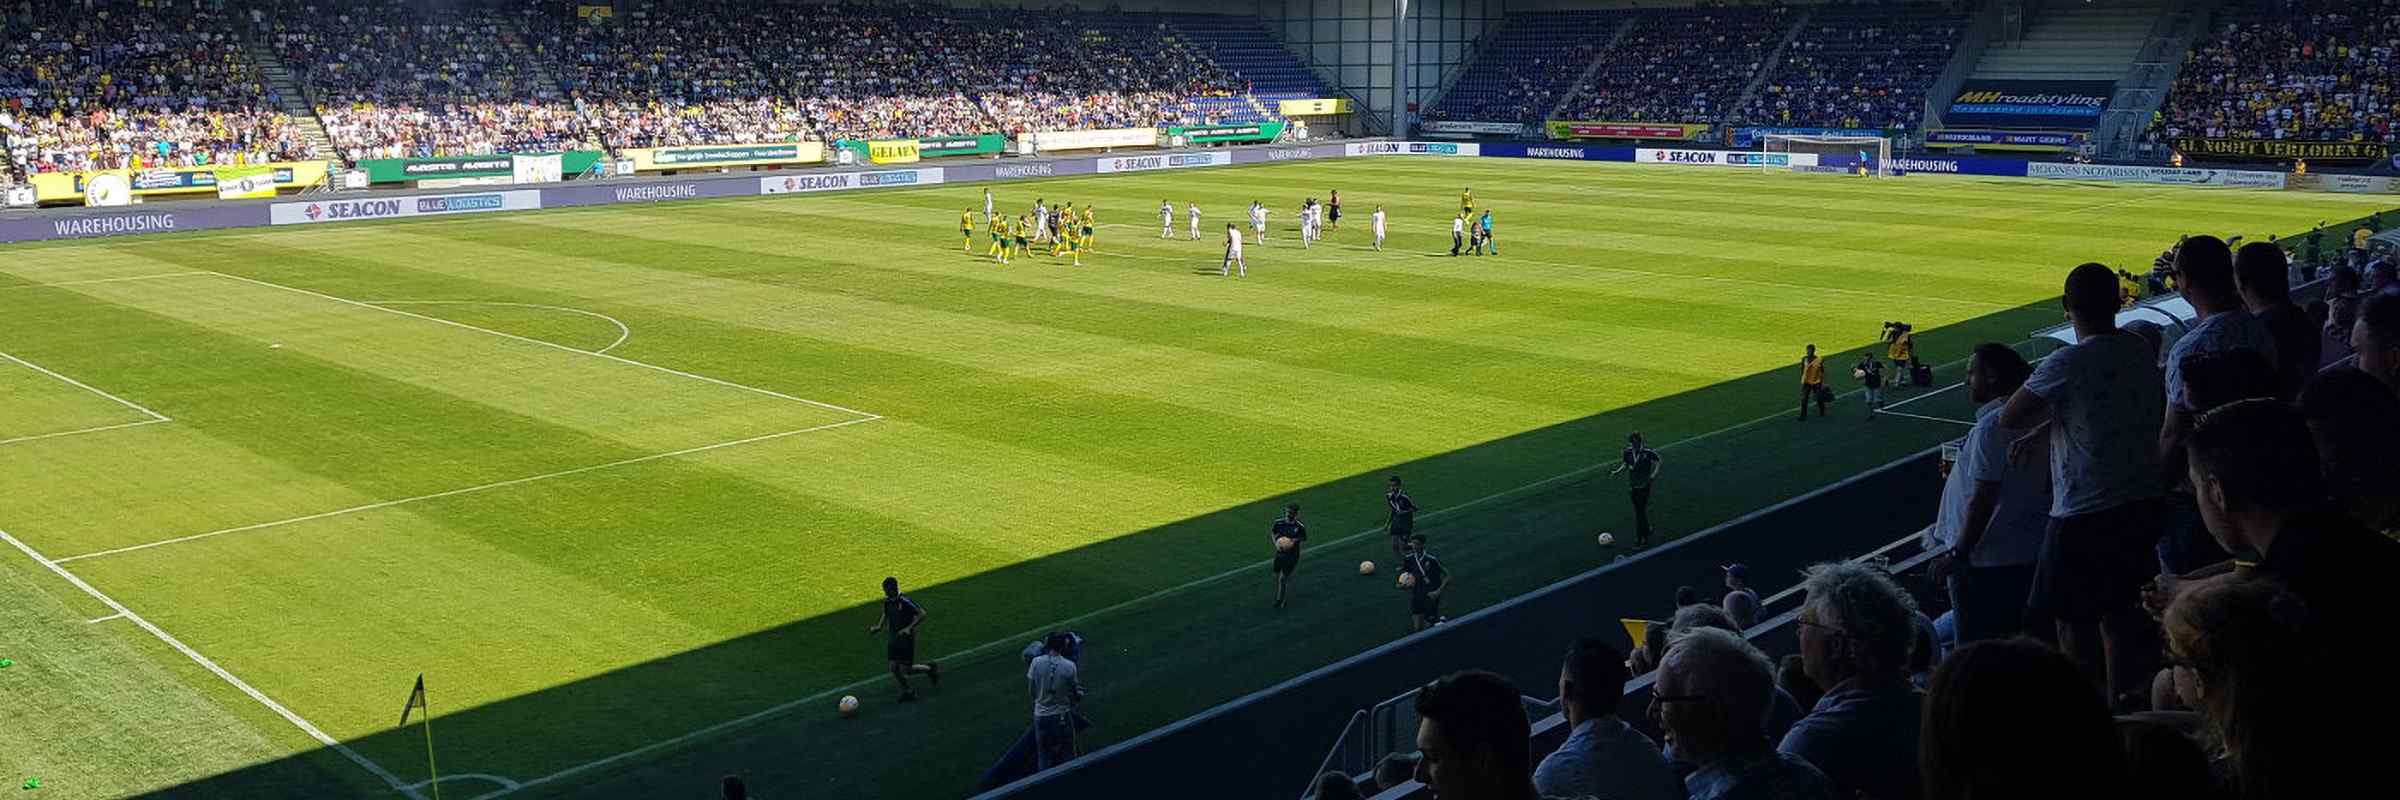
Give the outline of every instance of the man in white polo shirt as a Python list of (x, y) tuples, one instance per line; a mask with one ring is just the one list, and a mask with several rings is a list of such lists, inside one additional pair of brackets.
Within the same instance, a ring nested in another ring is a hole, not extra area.
[(2020, 463), (2009, 464), (2008, 446), (2026, 433), (2001, 427), (1998, 419), (2002, 406), (2030, 375), (2031, 367), (2022, 355), (1999, 342), (1979, 344), (1969, 356), (1967, 386), (1978, 407), (1975, 420), (1947, 477), (1931, 538), (1950, 552), (1933, 563), (1934, 578), (1949, 594), (1956, 647), (1988, 638), (2006, 638), (2022, 631), (2025, 603), (2041, 547), (2052, 499), (2046, 463), (2046, 443), (2037, 437)]

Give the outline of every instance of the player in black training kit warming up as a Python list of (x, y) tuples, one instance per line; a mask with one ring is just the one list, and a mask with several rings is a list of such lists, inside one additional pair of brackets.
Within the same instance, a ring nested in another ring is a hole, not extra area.
[[(1273, 522), (1271, 528), (1270, 545), (1274, 548), (1273, 571), (1276, 589), (1273, 607), (1279, 609), (1284, 607), (1286, 586), (1300, 559), (1302, 545), (1307, 538), (1306, 527), (1299, 521), (1300, 507), (1297, 503), (1289, 503), (1286, 508), (1284, 515)], [(1288, 549), (1283, 546), (1283, 540), (1288, 538), (1290, 542)]]
[(916, 628), (928, 617), (924, 609), (899, 592), (896, 577), (886, 577), (882, 584), (885, 597), (882, 603), (882, 619), (869, 630), (870, 635), (887, 630), (891, 631), (887, 649), (887, 658), (891, 664), (891, 671), (902, 692), (897, 702), (909, 702), (917, 699), (906, 677), (911, 674), (926, 674), (937, 688), (940, 682), (938, 663), (915, 664)]
[(1413, 518), (1418, 509), (1403, 489), (1401, 479), (1395, 475), (1389, 478), (1385, 497), (1388, 508), (1387, 530), (1396, 564), (1404, 561), (1407, 553), (1407, 541), (1413, 533)]
[(1450, 579), (1450, 575), (1437, 558), (1425, 550), (1425, 536), (1413, 534), (1409, 539), (1410, 551), (1402, 564), (1403, 574), (1414, 578), (1409, 587), (1413, 631), (1420, 631), (1444, 621), (1439, 609), (1440, 597)]

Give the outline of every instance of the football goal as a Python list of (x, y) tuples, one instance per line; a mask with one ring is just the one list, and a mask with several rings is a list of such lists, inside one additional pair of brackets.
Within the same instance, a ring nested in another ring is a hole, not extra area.
[[(1890, 161), (1891, 143), (1888, 138), (1877, 136), (1851, 136), (1768, 134), (1761, 139), (1762, 152), (1768, 156), (1760, 159), (1762, 166), (1771, 169), (1800, 169), (1804, 171), (1835, 171), (1886, 178), (1891, 175)], [(1774, 158), (1773, 154), (1787, 154), (1787, 158)]]

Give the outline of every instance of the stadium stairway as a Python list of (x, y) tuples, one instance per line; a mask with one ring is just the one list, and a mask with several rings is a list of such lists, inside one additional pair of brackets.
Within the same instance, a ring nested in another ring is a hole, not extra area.
[(2161, 16), (2132, 67), (2119, 82), (2095, 134), (2096, 146), (2102, 159), (2131, 159), (2154, 114), (2161, 108), (2182, 67), (2186, 54), (2212, 30), (2218, 0), (2184, 0), (2181, 6)]
[(1618, 45), (1636, 25), (1637, 18), (1629, 16), (1616, 26), (1594, 56), (1570, 85), (1568, 92), (1560, 97), (1557, 103), (1545, 112), (1544, 119), (1556, 119), (1561, 117), (1563, 109), (1579, 98), (1583, 87), (1589, 83), (1593, 75)]
[(1756, 70), (1740, 95), (1728, 108), (1737, 111), (1747, 106), (1757, 95), (1761, 89), (1776, 72), (1776, 65), (1783, 64), (1783, 54), (1801, 34), (1816, 14), (1814, 9), (1804, 7), (1800, 9), (1792, 23), (1773, 49), (1759, 62), (1762, 66)]
[[(1511, 15), (1504, 26), (1485, 37), (1474, 60), (1432, 106), (1447, 119), (1516, 122), (1530, 122), (1558, 107), (1559, 101), (1582, 84), (1568, 76), (1588, 74), (1607, 50), (1593, 32), (1614, 28), (1609, 44), (1621, 37), (1630, 21), (1620, 23), (1615, 12), (1578, 10), (1533, 12)], [(1581, 64), (1582, 69), (1570, 74), (1561, 67), (1565, 64)]]
[(2037, 11), (2019, 41), (1993, 43), (1987, 48), (1971, 77), (1975, 79), (2053, 80), (2118, 80), (2126, 75), (2142, 53), (2165, 9), (2159, 5), (2093, 5), (2078, 3)]
[(1332, 97), (1332, 91), (1300, 57), (1274, 38), (1258, 18), (1218, 14), (1163, 14), (1171, 30), (1200, 50), (1209, 54), (1220, 67), (1248, 82), (1250, 94), (1271, 99)]
[(279, 97), (282, 111), (291, 118), (304, 139), (338, 166), (346, 162), (334, 146), (324, 128), (313, 103), (297, 80), (279, 60), (269, 44), (254, 37), (246, 37), (244, 52), (261, 76), (262, 83)]

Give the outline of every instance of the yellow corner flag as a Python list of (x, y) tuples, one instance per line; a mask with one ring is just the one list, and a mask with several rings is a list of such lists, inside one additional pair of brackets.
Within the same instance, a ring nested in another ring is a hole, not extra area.
[(403, 726), (407, 723), (410, 713), (414, 710), (427, 708), (423, 675), (419, 674), (413, 690), (404, 708), (399, 724)]

